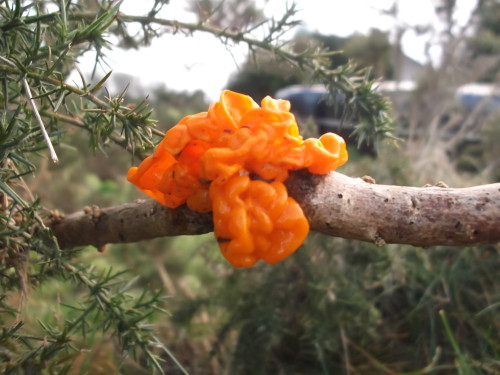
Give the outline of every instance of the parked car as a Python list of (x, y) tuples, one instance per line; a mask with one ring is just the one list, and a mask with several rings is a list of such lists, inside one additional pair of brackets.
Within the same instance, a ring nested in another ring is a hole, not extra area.
[(335, 132), (345, 137), (350, 135), (354, 129), (353, 123), (348, 120), (341, 122), (342, 114), (345, 108), (344, 100), (344, 96), (340, 94), (332, 101), (332, 99), (328, 100), (326, 90), (323, 85), (292, 85), (276, 91), (275, 97), (279, 99), (284, 99), (290, 101), (291, 105), (291, 110), (296, 116), (300, 127), (300, 123), (309, 119), (313, 119), (318, 128), (320, 134), (328, 132)]

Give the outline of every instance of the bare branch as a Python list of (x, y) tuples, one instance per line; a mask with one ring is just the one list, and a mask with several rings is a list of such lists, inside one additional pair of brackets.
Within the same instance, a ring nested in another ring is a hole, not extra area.
[(48, 147), (51, 159), (54, 163), (58, 162), (58, 158), (46, 129), (40, 115), (35, 102), (32, 95), (31, 90), (27, 81), (25, 77), (23, 77), (22, 82), (31, 108), (43, 135), (43, 136)]
[(312, 229), (329, 235), (371, 242), (381, 245), (386, 243), (409, 244), (417, 246), (449, 245), (458, 246), (500, 242), (500, 183), (467, 188), (427, 187), (406, 187), (374, 184), (333, 172), (325, 176), (296, 173), (287, 181), (289, 194), (298, 200), (310, 222)]
[[(54, 163), (58, 162), (58, 158), (53, 146), (49, 135), (42, 120), (32, 95), (30, 87), (25, 76), (23, 76), (22, 79), (23, 86), (26, 93), (28, 102), (32, 110), (36, 120), (40, 128), (43, 135), (45, 141), (48, 147), (51, 159)], [(15, 69), (16, 65), (9, 60), (0, 55), (0, 60), (9, 66)]]
[[(405, 187), (373, 184), (359, 178), (353, 178), (334, 172), (324, 176), (314, 175), (301, 171), (293, 173), (286, 183), (290, 194), (300, 203), (310, 223), (311, 229), (328, 235), (371, 242), (380, 245), (394, 243), (421, 246), (446, 245), (459, 246), (495, 243), (500, 242), (500, 183), (460, 189), (437, 187)], [(131, 242), (165, 236), (202, 234), (213, 230), (211, 214), (201, 214), (191, 211), (184, 206), (173, 211), (151, 200), (102, 209), (95, 207), (84, 212), (73, 214), (50, 224), (62, 248), (87, 245), (101, 247), (108, 243)]]

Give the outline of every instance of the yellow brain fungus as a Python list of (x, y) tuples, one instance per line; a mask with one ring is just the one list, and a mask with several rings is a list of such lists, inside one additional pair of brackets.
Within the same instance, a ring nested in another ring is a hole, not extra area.
[(157, 146), (154, 153), (128, 172), (127, 178), (142, 191), (164, 205), (174, 208), (186, 203), (190, 209), (199, 212), (213, 212), (214, 233), (223, 255), (235, 267), (250, 267), (260, 259), (272, 264), (280, 261), (295, 251), (305, 239), (309, 230), (309, 224), (297, 202), (288, 195), (284, 182), (287, 178), (289, 171), (306, 168), (310, 173), (325, 174), (348, 161), (344, 139), (333, 133), (324, 134), (319, 139), (311, 138), (304, 141), (300, 135), (288, 101), (264, 98), (260, 106), (248, 96), (225, 90), (221, 95), (219, 102), (212, 103), (208, 111), (185, 117), (176, 125), (167, 131), (164, 138)]

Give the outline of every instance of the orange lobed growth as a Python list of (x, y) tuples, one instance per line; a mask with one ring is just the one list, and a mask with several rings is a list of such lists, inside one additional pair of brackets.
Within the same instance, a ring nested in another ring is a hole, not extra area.
[(284, 183), (290, 170), (307, 168), (310, 173), (323, 174), (330, 172), (347, 161), (347, 153), (344, 140), (336, 134), (327, 133), (318, 138), (302, 139), (288, 101), (264, 98), (260, 106), (248, 96), (226, 90), (221, 94), (220, 101), (211, 104), (208, 111), (185, 117), (176, 125), (167, 131), (164, 138), (156, 148), (154, 154), (145, 159), (139, 166), (130, 168), (127, 179), (152, 198), (173, 209), (185, 203), (196, 212), (213, 212), (215, 237), (225, 258), (235, 267), (250, 267), (260, 259), (273, 264), (283, 259), (295, 251), (307, 237), (309, 224), (297, 202), (289, 196)]

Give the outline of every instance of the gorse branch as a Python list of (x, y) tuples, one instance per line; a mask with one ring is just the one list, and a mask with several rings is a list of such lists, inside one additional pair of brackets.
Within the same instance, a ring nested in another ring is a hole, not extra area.
[[(153, 127), (156, 121), (151, 118), (152, 111), (148, 107), (147, 101), (143, 101), (132, 107), (123, 106), (126, 90), (119, 97), (102, 99), (93, 94), (103, 86), (105, 79), (100, 81), (95, 85), (88, 88), (84, 82), (84, 89), (68, 84), (60, 80), (34, 72), (26, 72), (27, 77), (43, 84), (44, 93), (37, 96), (41, 98), (47, 98), (49, 103), (43, 106), (39, 113), (53, 119), (77, 126), (89, 132), (91, 136), (90, 146), (95, 149), (110, 140), (133, 153), (140, 152), (145, 149), (153, 146), (151, 139), (153, 135), (162, 137), (163, 133)], [(81, 100), (82, 106), (78, 107), (76, 103), (72, 104), (74, 111), (68, 111), (69, 115), (55, 113), (59, 106), (52, 105), (51, 96), (57, 96), (61, 102), (66, 102), (68, 94), (77, 94)], [(0, 65), (0, 70), (15, 74), (22, 74), (17, 68), (8, 67)]]
[[(202, 32), (214, 35), (224, 43), (242, 43), (248, 46), (250, 50), (260, 49), (271, 53), (276, 59), (290, 64), (310, 74), (314, 80), (324, 83), (330, 96), (330, 101), (342, 94), (346, 105), (342, 120), (351, 119), (357, 123), (355, 134), (358, 139), (358, 146), (363, 143), (372, 144), (376, 147), (382, 139), (396, 139), (391, 132), (392, 121), (389, 115), (389, 104), (387, 99), (373, 89), (374, 81), (369, 79), (369, 73), (359, 69), (353, 62), (332, 69), (328, 58), (332, 52), (315, 49), (308, 49), (298, 54), (288, 47), (287, 43), (281, 42), (280, 38), (284, 30), (297, 24), (293, 19), (296, 14), (295, 6), (291, 6), (280, 21), (272, 20), (269, 25), (263, 24), (263, 28), (268, 27), (267, 33), (261, 38), (253, 37), (250, 31), (234, 31), (214, 27), (205, 22), (193, 23), (180, 22), (176, 20), (144, 16), (127, 15), (122, 13), (117, 13), (117, 19), (124, 23), (134, 23), (163, 26), (168, 28), (174, 33), (181, 31), (188, 33)], [(75, 19), (89, 19), (92, 15), (85, 12), (72, 14)]]
[[(160, 373), (164, 373), (162, 365), (163, 361), (156, 352), (160, 350), (164, 352), (169, 352), (162, 343), (157, 340), (151, 326), (145, 322), (154, 314), (158, 312), (165, 313), (161, 306), (165, 298), (158, 293), (151, 294), (145, 291), (136, 299), (129, 293), (135, 282), (122, 277), (124, 272), (113, 272), (109, 270), (99, 275), (90, 268), (84, 268), (73, 265), (66, 260), (61, 260), (61, 275), (66, 280), (75, 280), (77, 285), (84, 285), (88, 290), (88, 297), (76, 306), (70, 303), (64, 306), (73, 312), (74, 317), (66, 321), (61, 328), (40, 321), (40, 325), (47, 337), (41, 338), (19, 332), (22, 323), (15, 324), (0, 336), (0, 342), (6, 343), (16, 339), (28, 350), (24, 355), (17, 357), (12, 352), (12, 360), (11, 367), (41, 371), (45, 367), (45, 363), (49, 363), (60, 355), (74, 357), (79, 353), (78, 344), (74, 338), (83, 332), (83, 336), (92, 335), (101, 330), (110, 331), (117, 337), (123, 350), (130, 353), (134, 357), (138, 356), (137, 349), (141, 350), (150, 365)], [(54, 366), (53, 371), (58, 368)]]
[(156, 312), (165, 312), (160, 305), (164, 299), (159, 293), (150, 294), (145, 291), (138, 298), (134, 298), (128, 293), (134, 284), (134, 280), (119, 279), (123, 272), (112, 273), (111, 269), (100, 277), (95, 276), (91, 270), (80, 269), (68, 263), (64, 263), (64, 268), (69, 272), (69, 276), (73, 278), (80, 284), (85, 285), (88, 289), (90, 297), (85, 308), (77, 307), (83, 313), (69, 324), (73, 329), (80, 328), (84, 325), (90, 325), (86, 318), (89, 313), (97, 311), (97, 315), (103, 328), (113, 326), (115, 333), (121, 344), (122, 349), (131, 352), (133, 357), (137, 357), (136, 347), (140, 348), (151, 366), (163, 374), (162, 360), (160, 356), (154, 353), (155, 348), (168, 352), (164, 345), (156, 340), (152, 328), (149, 324), (143, 323)]

